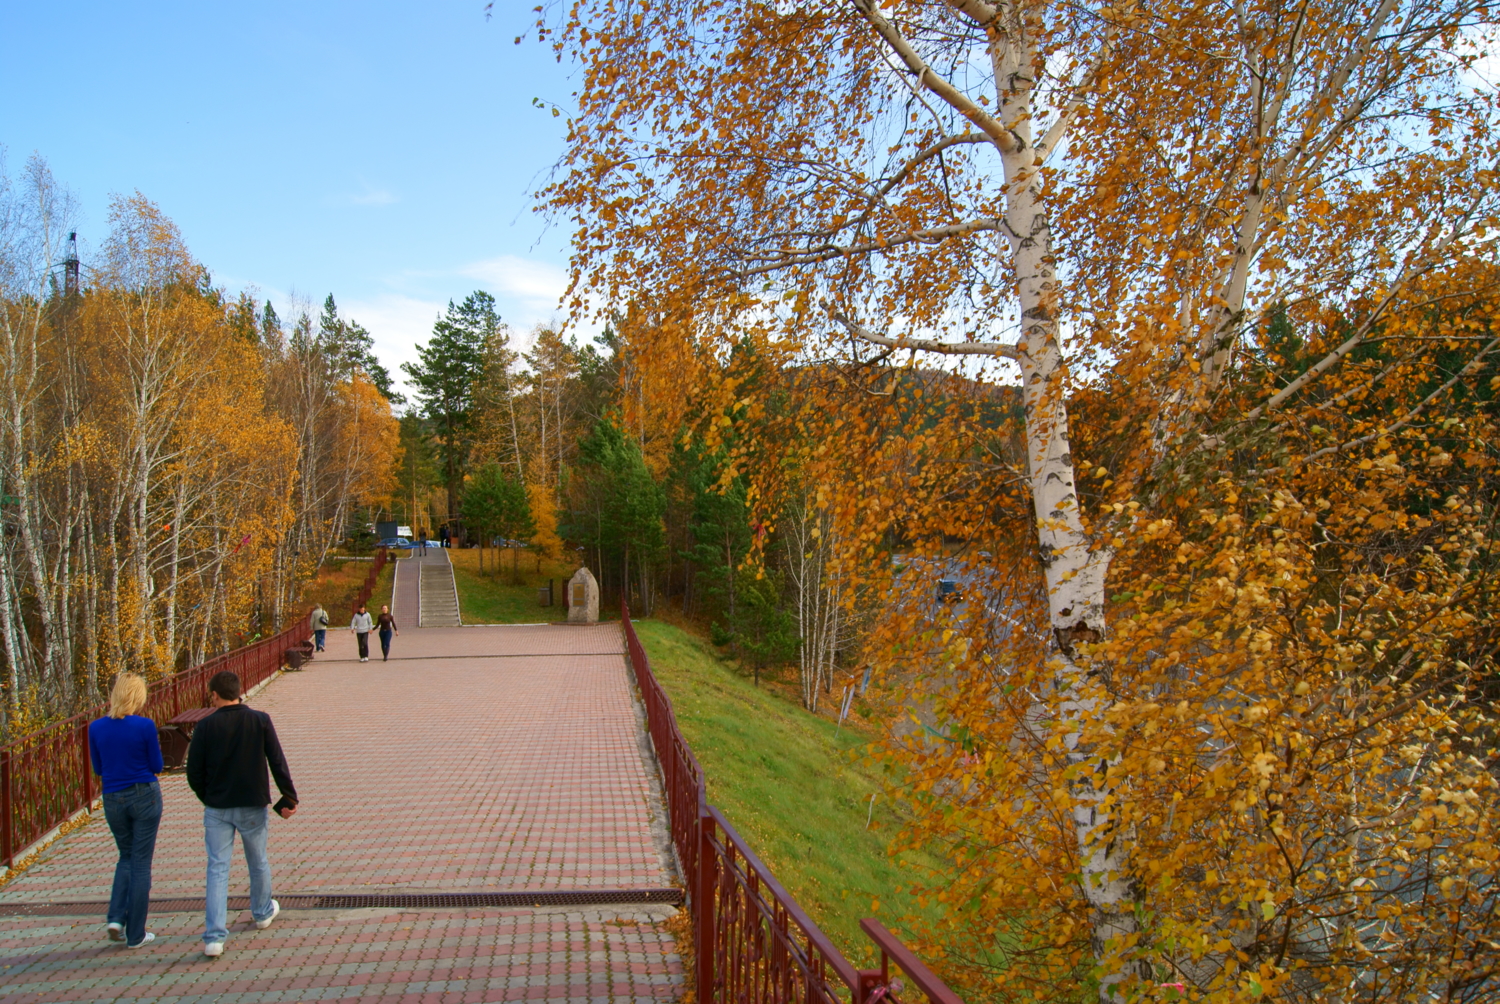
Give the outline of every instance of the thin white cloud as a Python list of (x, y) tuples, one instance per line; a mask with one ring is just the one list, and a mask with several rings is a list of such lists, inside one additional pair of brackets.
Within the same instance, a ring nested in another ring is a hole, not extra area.
[(334, 201), (357, 206), (381, 206), (393, 204), (399, 201), (397, 196), (393, 192), (386, 188), (373, 185), (361, 178), (359, 191), (342, 195)]
[(568, 284), (567, 271), (551, 263), (509, 255), (503, 255), (468, 265), (460, 270), (460, 274), (487, 284), (499, 296), (527, 302), (532, 311), (546, 312), (555, 309)]
[(376, 356), (388, 369), (398, 386), (407, 389), (401, 363), (417, 361), (417, 345), (430, 340), (435, 322), (446, 309), (446, 302), (427, 300), (396, 294), (381, 294), (369, 299), (338, 300), (340, 315), (356, 321), (369, 331), (374, 341)]

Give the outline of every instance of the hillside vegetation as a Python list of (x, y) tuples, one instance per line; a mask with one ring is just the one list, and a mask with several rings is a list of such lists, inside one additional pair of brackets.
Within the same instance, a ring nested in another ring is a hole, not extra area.
[(880, 794), (879, 778), (861, 756), (870, 737), (804, 711), (799, 705), (761, 689), (715, 654), (709, 643), (676, 626), (653, 620), (634, 622), (658, 678), (672, 700), (679, 725), (706, 773), (709, 797), (806, 912), (854, 962), (869, 962), (867, 940), (857, 926), (860, 918), (874, 916), (896, 930), (906, 915), (923, 908), (904, 888), (929, 861), (918, 856), (889, 857), (886, 846), (894, 821)]

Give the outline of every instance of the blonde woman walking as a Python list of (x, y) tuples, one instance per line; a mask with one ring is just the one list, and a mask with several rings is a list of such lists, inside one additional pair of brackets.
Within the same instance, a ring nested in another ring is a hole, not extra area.
[(91, 723), (88, 732), (93, 771), (101, 777), (105, 818), (120, 852), (107, 913), (107, 937), (112, 941), (124, 941), (127, 948), (139, 948), (155, 939), (146, 929), (155, 843), (164, 805), (157, 775), (164, 769), (155, 722), (138, 714), (147, 701), (147, 688), (143, 677), (127, 672), (119, 674), (112, 689), (108, 715)]

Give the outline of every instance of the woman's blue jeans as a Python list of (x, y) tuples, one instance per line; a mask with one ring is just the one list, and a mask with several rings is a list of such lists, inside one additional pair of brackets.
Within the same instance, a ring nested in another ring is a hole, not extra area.
[(152, 865), (157, 834), (163, 811), (163, 802), (159, 782), (138, 783), (117, 792), (106, 793), (102, 796), (106, 820), (120, 852), (120, 859), (116, 867), (107, 917), (108, 923), (118, 923), (124, 925), (127, 945), (139, 945), (145, 936), (152, 877)]

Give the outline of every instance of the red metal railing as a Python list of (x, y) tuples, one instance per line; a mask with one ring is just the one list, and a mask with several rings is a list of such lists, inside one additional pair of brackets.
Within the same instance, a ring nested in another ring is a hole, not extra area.
[[(88, 753), (87, 724), (105, 712), (103, 705), (16, 740), (0, 749), (0, 862), (10, 868), (25, 849), (79, 811), (90, 807), (97, 791)], [(223, 669), (235, 671), (247, 691), (272, 676), (283, 666), (286, 650), (302, 645), (311, 635), (306, 614), (279, 634), (210, 659), (204, 663), (153, 682), (143, 714), (162, 724), (189, 709), (207, 706), (208, 680)], [(384, 549), (378, 552), (356, 605), (367, 600), (388, 557)]]
[(387, 549), (383, 547), (378, 549), (373, 561), (372, 567), (361, 589), (352, 604), (351, 614), (368, 601), (374, 590), (378, 576), (389, 559), (389, 555)]
[(717, 809), (707, 803), (703, 771), (678, 729), (669, 699), (657, 681), (631, 622), (626, 604), (621, 602), (621, 615), (629, 659), (646, 708), (649, 729), (662, 772), (673, 841), (684, 871), (694, 931), (697, 1001), (745, 1004), (898, 1004), (903, 982), (890, 976), (892, 960), (933, 1004), (964, 1004), (954, 993), (877, 921), (865, 919), (860, 926), (882, 952), (880, 970), (857, 970), (795, 902)]

